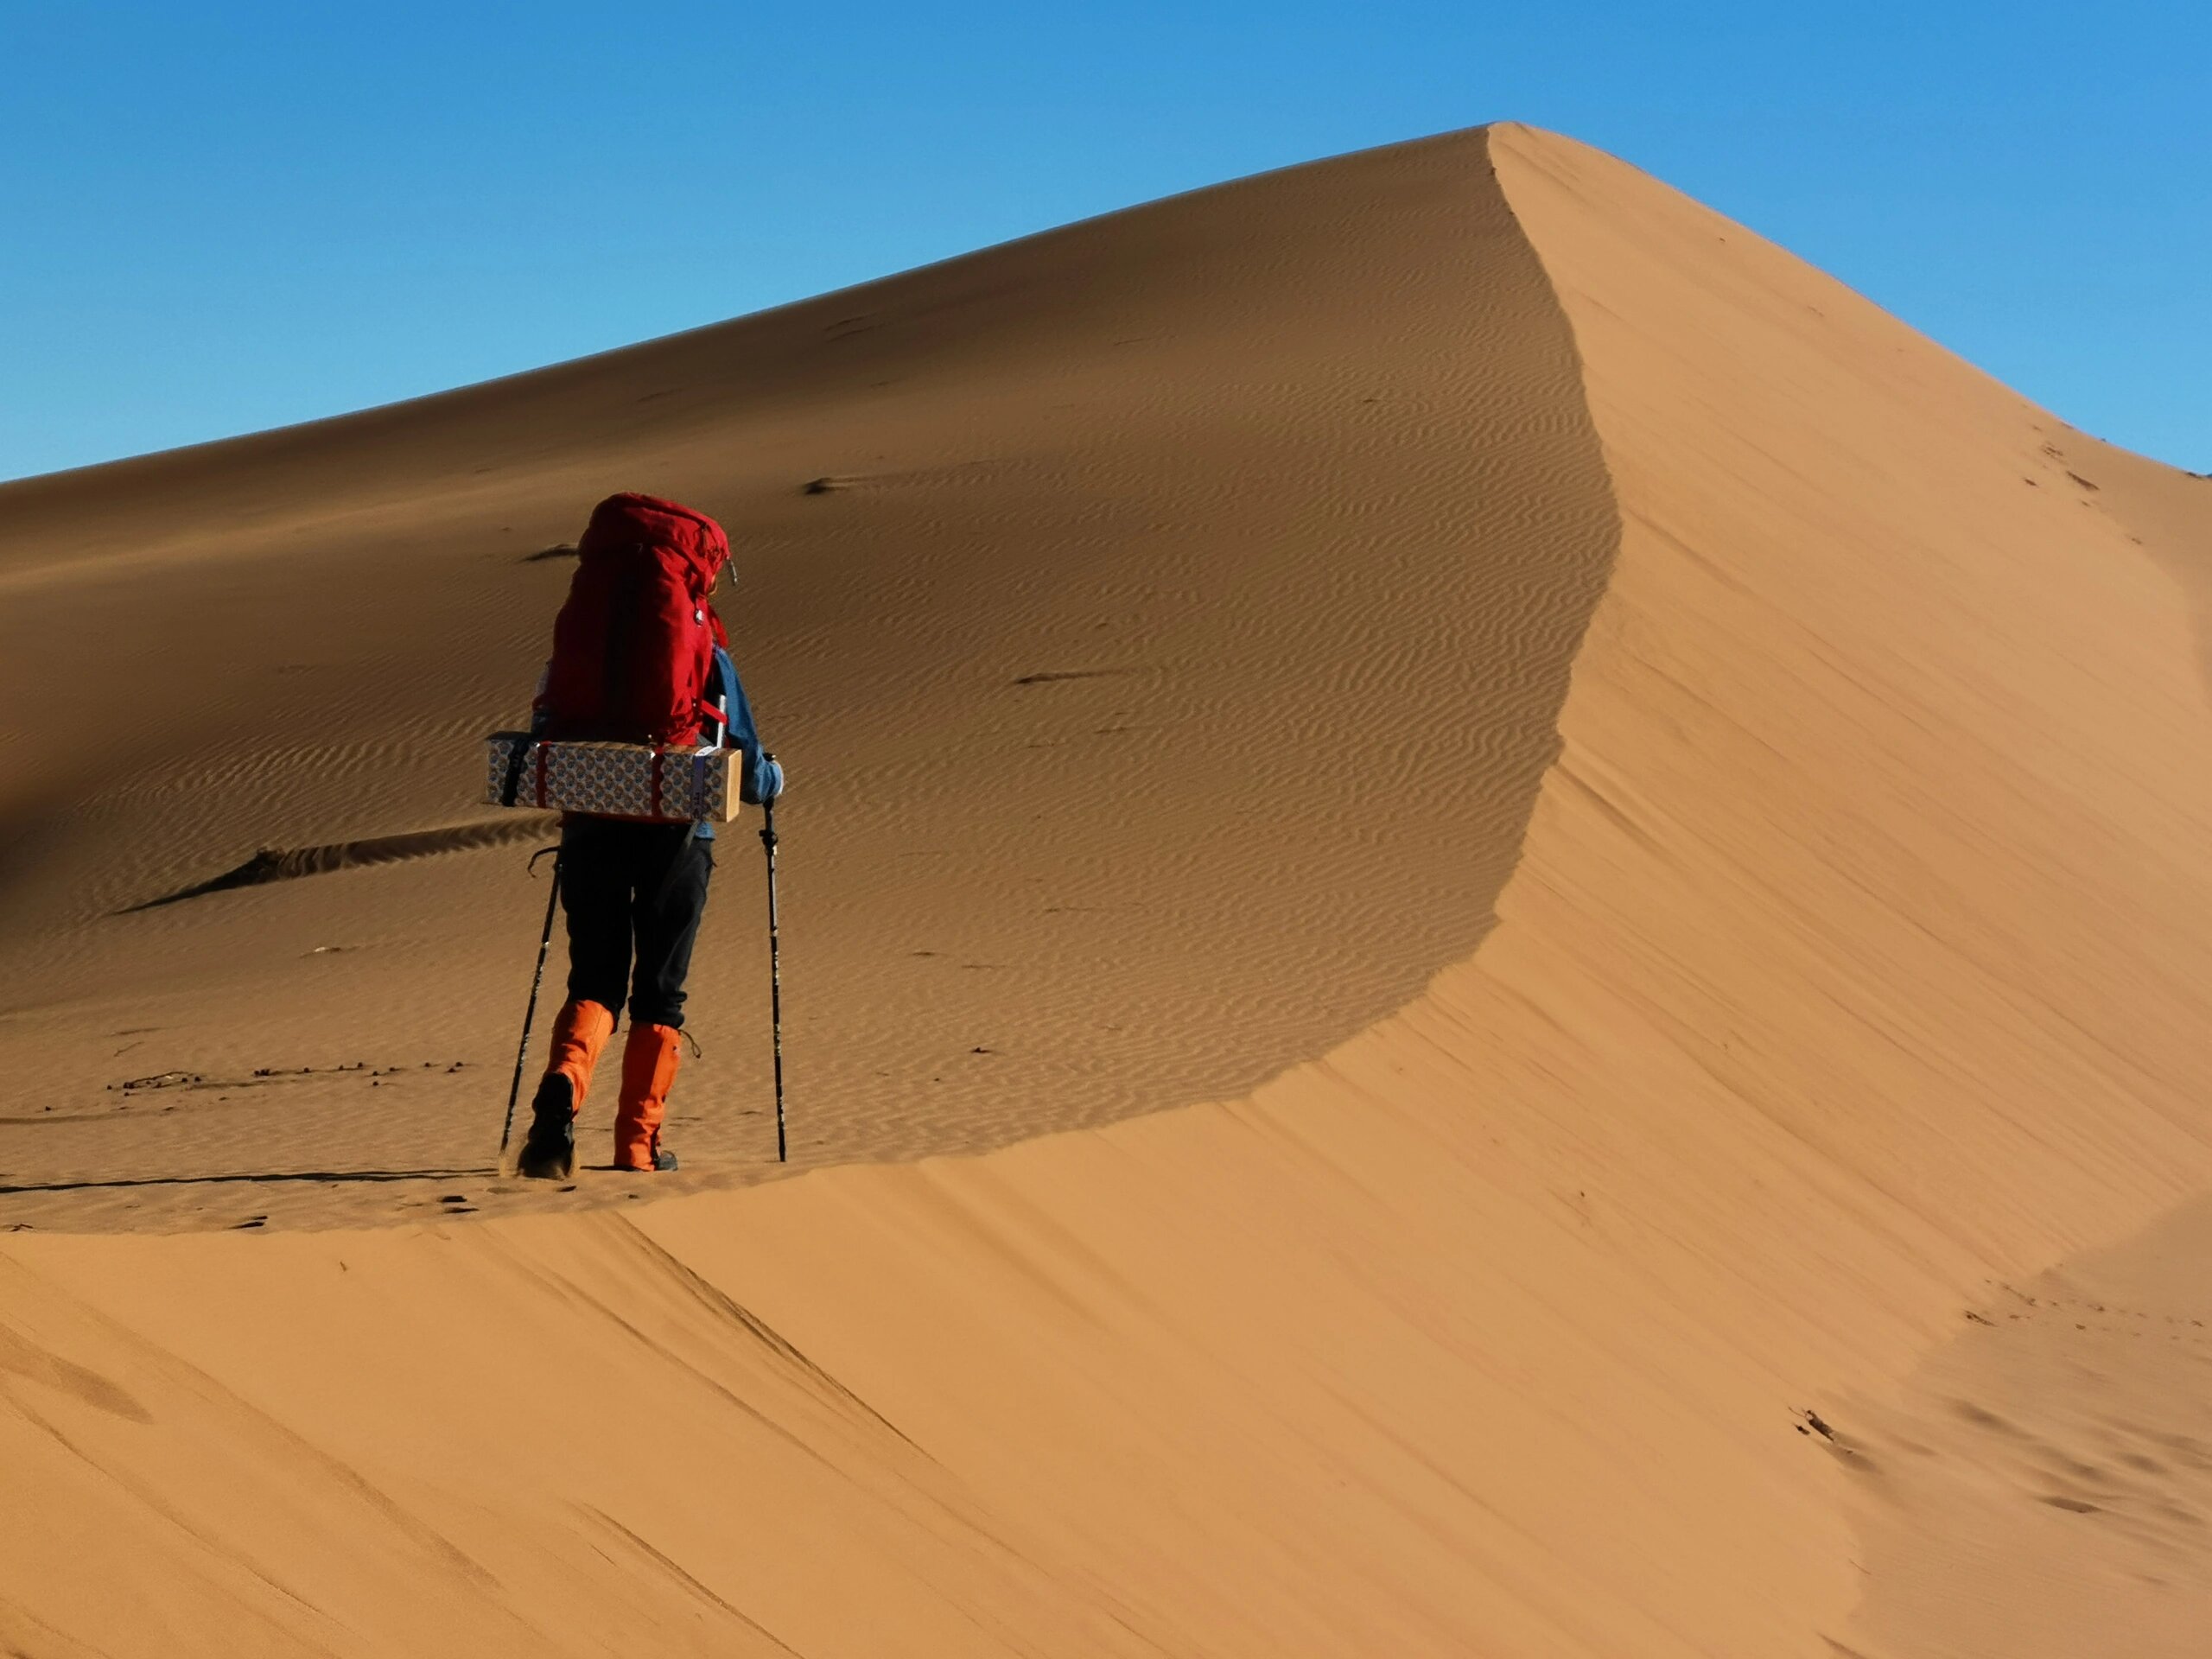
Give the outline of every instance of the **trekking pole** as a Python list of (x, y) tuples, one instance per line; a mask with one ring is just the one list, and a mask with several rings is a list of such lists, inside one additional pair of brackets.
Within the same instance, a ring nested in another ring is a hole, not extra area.
[[(776, 876), (776, 854), (778, 841), (773, 822), (773, 798), (763, 803), (764, 825), (760, 836), (766, 850), (771, 966), (772, 1016), (779, 1164), (787, 1161), (784, 1076), (780, 1031), (779, 949)], [(765, 757), (772, 761), (772, 754)]]
[(520, 1085), (524, 1077), (530, 1036), (549, 950), (561, 885), (561, 859), (556, 852), (544, 925), (514, 1071), (499, 1149), (502, 1164), (509, 1145)]

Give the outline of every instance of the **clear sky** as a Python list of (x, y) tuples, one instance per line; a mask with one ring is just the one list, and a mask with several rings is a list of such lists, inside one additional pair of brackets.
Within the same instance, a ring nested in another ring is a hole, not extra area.
[(478, 380), (758, 309), (1106, 210), (1265, 168), (1497, 118), (1530, 120), (1607, 148), (1782, 242), (2086, 429), (2198, 470), (2212, 469), (2212, 0), (1806, 3), (1802, 0), (1442, 0), (790, 3), (0, 3), (0, 478), (33, 474), (311, 418)]

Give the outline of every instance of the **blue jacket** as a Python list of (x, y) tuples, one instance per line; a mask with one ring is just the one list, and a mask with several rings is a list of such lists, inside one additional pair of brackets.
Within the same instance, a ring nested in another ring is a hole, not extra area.
[[(741, 798), (746, 804), (759, 804), (779, 797), (784, 788), (784, 775), (780, 764), (765, 755), (749, 704), (729, 654), (717, 646), (709, 678), (709, 702), (719, 701), (728, 716), (725, 744), (741, 752), (743, 770), (741, 784)], [(696, 830), (702, 838), (713, 838), (713, 825), (702, 822)]]

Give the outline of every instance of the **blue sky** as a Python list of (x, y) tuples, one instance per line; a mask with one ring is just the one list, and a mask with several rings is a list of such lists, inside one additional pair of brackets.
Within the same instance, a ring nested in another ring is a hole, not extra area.
[(1602, 145), (1777, 238), (2086, 429), (2202, 471), (2212, 459), (2212, 3), (1863, 3), (1853, 5), (1574, 0), (1024, 3), (0, 3), (0, 477), (20, 476), (327, 415), (480, 379), (738, 315), (1128, 204), (1268, 168), (1496, 118), (1522, 118)]

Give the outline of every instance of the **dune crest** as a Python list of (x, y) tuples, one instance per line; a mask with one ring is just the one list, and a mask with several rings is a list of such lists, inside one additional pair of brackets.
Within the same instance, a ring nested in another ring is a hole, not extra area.
[[(515, 480), (429, 493), (443, 550), (397, 554), (400, 509), (356, 480), (355, 578), (434, 577), (471, 602), (558, 588), (547, 480), (634, 458), (659, 486), (726, 471), (725, 513), (762, 549), (759, 674), (809, 744), (895, 718), (817, 798), (830, 902), (871, 907), (810, 970), (877, 1056), (945, 1009), (1013, 1020), (1087, 1058), (1051, 1099), (963, 1078), (940, 1114), (911, 1071), (855, 1088), (817, 1157), (983, 1144), (1162, 1103), (1126, 1086), (1129, 1052), (1085, 1034), (1081, 954), (1039, 953), (983, 992), (878, 963), (867, 944), (935, 903), (981, 947), (1021, 908), (1007, 868), (1089, 882), (1080, 903), (1120, 902), (1122, 850), (1154, 845), (1176, 801), (1211, 803), (1166, 915), (1090, 934), (1107, 997), (1137, 947), (1212, 929), (1218, 946), (1173, 956), (1193, 1002), (1179, 1084), (1273, 1070), (1230, 1098), (1000, 1147), (596, 1213), (249, 1236), (10, 1238), (0, 1251), (0, 1454), (42, 1503), (0, 1511), (0, 1633), (20, 1647), (128, 1651), (158, 1621), (168, 1651), (683, 1651), (1694, 1655), (1915, 1651), (1930, 1628), (1866, 1590), (1852, 1526), (1924, 1521), (1863, 1448), (1919, 1366), (2004, 1284), (2135, 1231), (2207, 1185), (2212, 722), (2192, 626), (2204, 548), (2183, 480), (2099, 448), (1787, 255), (1609, 158), (1551, 135), (1505, 127), (1330, 162), (1109, 219), (745, 324), (200, 459), (327, 487), (365, 453), (429, 467), (519, 398)], [(9, 1039), (48, 1076), (122, 1006), (175, 996), (163, 965), (306, 933), (337, 883), (399, 916), (347, 993), (516, 956), (435, 920), (512, 878), (467, 855), (276, 884), (153, 912), (132, 980), (68, 903), (24, 906), (9, 950), (54, 953), (81, 1001), (16, 1013)], [(327, 734), (333, 755), (427, 804), (442, 785), (425, 749), (501, 696), (492, 671), (410, 659), (395, 619), (410, 701)], [(272, 721), (226, 749), (213, 708), (177, 718), (169, 798), (224, 766), (333, 845), (368, 832), (262, 753), (294, 729)], [(153, 810), (73, 784), (68, 757), (20, 737), (15, 869), (68, 887), (71, 827)], [(0, 1141), (10, 1172), (71, 1133), (80, 1161), (249, 1157), (264, 1147), (105, 1120)], [(1387, 835), (1270, 747), (1285, 728), (1310, 739), (1391, 733), (1363, 775), (1395, 792)], [(1053, 750), (1152, 717), (1198, 734), (1158, 798)], [(912, 746), (936, 728), (1050, 811), (1007, 842)], [(236, 968), (198, 1004), (246, 1026), (238, 999), (275, 996), (302, 1042), (355, 1026), (345, 999)], [(158, 1205), (45, 1192), (1, 1212), (90, 1226), (226, 1219), (232, 1195)], [(955, 851), (931, 895), (874, 867), (914, 830), (874, 793), (894, 785)], [(1308, 902), (1263, 878), (1335, 868), (1300, 836), (1382, 867), (1374, 884)], [(507, 670), (532, 632), (493, 606), (461, 630)], [(1027, 410), (1036, 443), (954, 470), (984, 428)], [(250, 551), (179, 548), (185, 581), (283, 553), (290, 529)], [(608, 391), (690, 362), (696, 376), (617, 421)], [(30, 527), (65, 521), (63, 480), (0, 501)], [(412, 1211), (311, 1192), (282, 1222)], [(512, 524), (512, 554), (465, 556), (466, 508)], [(207, 487), (186, 458), (134, 474), (156, 501)], [(69, 889), (168, 880), (195, 844)], [(894, 429), (940, 442), (926, 467), (870, 453)], [(849, 671), (897, 645), (942, 682)], [(449, 1031), (400, 995), (383, 1030)], [(435, 1114), (385, 1111), (386, 1145)], [(1186, 334), (1140, 339), (1179, 302)], [(1091, 420), (1097, 467), (1063, 448)], [(306, 1148), (361, 1129), (335, 1111)], [(1244, 678), (1207, 679), (1201, 643)]]

